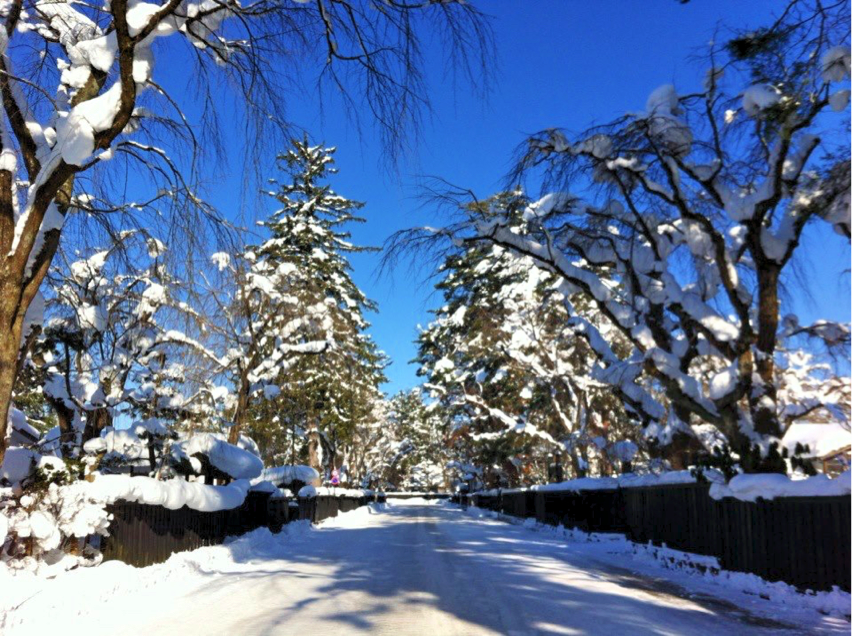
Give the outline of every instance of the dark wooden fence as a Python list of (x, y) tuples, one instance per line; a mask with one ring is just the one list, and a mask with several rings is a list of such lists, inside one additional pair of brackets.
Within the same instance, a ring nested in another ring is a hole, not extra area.
[(100, 547), (105, 560), (117, 559), (138, 567), (164, 562), (174, 553), (223, 543), (226, 537), (240, 535), (261, 527), (268, 527), (276, 533), (293, 520), (310, 520), (315, 523), (343, 512), (350, 511), (371, 501), (383, 501), (383, 494), (360, 496), (331, 496), (323, 495), (313, 498), (301, 498), (297, 501), (270, 497), (268, 493), (250, 492), (242, 506), (230, 510), (202, 512), (185, 507), (175, 510), (159, 506), (124, 502), (119, 502), (109, 506), (107, 511), (113, 515), (108, 536), (100, 539)]
[(384, 502), (384, 494), (372, 494), (374, 495), (353, 496), (349, 495), (333, 496), (322, 495), (315, 497), (298, 499), (299, 520), (309, 520), (314, 523), (330, 518), (336, 517), (339, 513), (343, 513), (353, 510), (370, 502)]
[(622, 532), (631, 540), (717, 558), (722, 569), (756, 574), (770, 581), (784, 581), (802, 589), (829, 590), (834, 586), (850, 591), (850, 496), (790, 497), (745, 502), (730, 498), (715, 500), (709, 496), (709, 486), (704, 483), (572, 492), (515, 490), (492, 495), (476, 494), (456, 497), (457, 501), (519, 517), (533, 517), (543, 523), (581, 529), (588, 532)]

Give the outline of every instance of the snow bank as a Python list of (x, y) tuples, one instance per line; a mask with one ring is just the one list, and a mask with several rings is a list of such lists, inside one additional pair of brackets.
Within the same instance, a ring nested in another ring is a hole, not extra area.
[(742, 474), (735, 477), (727, 484), (712, 484), (709, 495), (715, 499), (731, 497), (741, 500), (754, 502), (759, 498), (769, 500), (780, 497), (832, 496), (849, 495), (852, 490), (852, 471), (848, 470), (833, 480), (823, 474), (796, 480), (781, 474)]
[(177, 509), (186, 506), (192, 509), (205, 512), (232, 509), (242, 505), (251, 484), (245, 479), (237, 480), (226, 486), (215, 486), (181, 480), (170, 480), (162, 481), (146, 477), (133, 477), (122, 475), (96, 475), (93, 482), (81, 481), (68, 486), (67, 489), (77, 489), (89, 497), (109, 504), (121, 500), (143, 504), (156, 505), (171, 509)]
[[(579, 553), (601, 563), (609, 564), (662, 581), (668, 581), (689, 591), (729, 601), (753, 613), (778, 621), (793, 622), (808, 629), (808, 634), (849, 634), (849, 623), (850, 594), (835, 587), (832, 591), (809, 592), (803, 593), (785, 582), (770, 582), (754, 574), (722, 570), (716, 557), (678, 551), (667, 547), (631, 542), (623, 534), (607, 533), (588, 533), (581, 530), (543, 524), (531, 518), (523, 519), (501, 514), (498, 519), (511, 522), (531, 532), (556, 538), (559, 555), (572, 553)], [(474, 517), (491, 518), (498, 514), (471, 506), (464, 514)]]

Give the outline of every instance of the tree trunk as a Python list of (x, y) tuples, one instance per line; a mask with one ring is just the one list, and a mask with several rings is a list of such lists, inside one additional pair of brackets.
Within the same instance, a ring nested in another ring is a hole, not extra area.
[(22, 321), (14, 319), (17, 294), (10, 296), (9, 286), (3, 286), (0, 290), (0, 345), (0, 464), (2, 464), (7, 446), (7, 440), (9, 433), (9, 423), (8, 418), (11, 405), (14, 385), (17, 377), (18, 367), (18, 356), (20, 344)]
[(233, 424), (228, 433), (228, 442), (234, 445), (238, 444), (241, 431), (248, 407), (250, 386), (246, 375), (244, 375), (240, 382), (237, 404), (234, 415)]
[(83, 443), (89, 440), (99, 437), (102, 431), (107, 427), (111, 427), (113, 422), (112, 415), (108, 408), (99, 408), (87, 413), (86, 422), (83, 435)]
[(310, 466), (321, 473), (322, 469), (319, 456), (320, 444), (321, 445), (319, 431), (316, 423), (312, 416), (309, 426), (308, 433), (308, 442), (309, 462)]
[(761, 264), (758, 270), (758, 320), (759, 326), (756, 345), (757, 352), (755, 368), (763, 384), (763, 391), (759, 396), (755, 396), (751, 403), (754, 428), (757, 433), (780, 438), (782, 433), (776, 411), (777, 393), (774, 364), (774, 354), (776, 349), (779, 308), (778, 290), (779, 268), (773, 265)]
[(664, 458), (670, 463), (672, 470), (684, 470), (688, 468), (690, 459), (692, 455), (702, 449), (696, 438), (685, 433), (678, 431), (673, 434), (671, 443), (665, 446), (663, 454)]

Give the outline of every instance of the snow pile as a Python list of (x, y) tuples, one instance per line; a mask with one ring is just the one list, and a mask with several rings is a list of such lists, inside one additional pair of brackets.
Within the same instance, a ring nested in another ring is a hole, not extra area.
[[(658, 486), (663, 485), (688, 484), (696, 483), (697, 479), (690, 470), (682, 470), (678, 471), (671, 471), (658, 474), (625, 474), (617, 478), (620, 488), (643, 487)], [(724, 477), (720, 472), (710, 469), (704, 471), (703, 475), (706, 480), (713, 483), (724, 482)]]
[(298, 498), (311, 498), (320, 496), (327, 497), (360, 497), (368, 495), (371, 493), (360, 489), (349, 489), (337, 487), (317, 487), (313, 485), (305, 485), (298, 491)]
[(317, 496), (317, 488), (312, 485), (305, 485), (299, 490), (298, 495), (299, 498), (312, 498)]
[(365, 491), (360, 489), (350, 489), (338, 487), (316, 487), (316, 494), (320, 496), (352, 497), (361, 497), (367, 494)]

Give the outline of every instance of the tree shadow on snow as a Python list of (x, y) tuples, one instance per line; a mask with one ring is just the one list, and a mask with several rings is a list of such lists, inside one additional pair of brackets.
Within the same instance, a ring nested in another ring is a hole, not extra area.
[[(268, 587), (258, 599), (254, 621), (240, 625), (243, 632), (257, 634), (281, 633), (300, 614), (339, 623), (346, 632), (377, 633), (385, 623), (387, 613), (402, 604), (412, 623), (435, 609), (468, 624), (471, 631), (510, 634), (772, 634), (801, 632), (794, 628), (733, 613), (734, 608), (712, 599), (690, 599), (688, 607), (682, 600), (686, 593), (672, 584), (655, 581), (600, 562), (569, 549), (558, 539), (532, 533), (518, 526), (468, 516), (449, 506), (403, 506), (385, 508), (381, 523), (357, 528), (335, 528), (333, 523), (303, 537), (294, 537), (288, 550), (270, 551), (268, 568), (229, 571), (243, 581), (267, 577)], [(234, 550), (234, 561), (243, 563), (267, 556), (263, 546), (259, 553)], [(306, 586), (304, 598), (281, 589), (288, 582)], [(210, 587), (235, 585), (230, 577), (211, 581)], [(287, 543), (287, 532), (279, 536)]]

